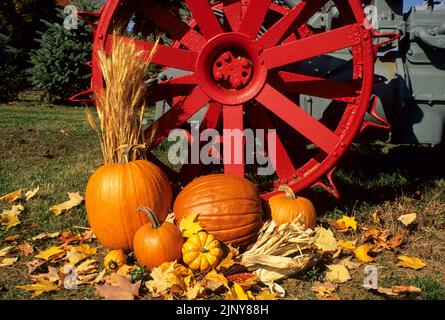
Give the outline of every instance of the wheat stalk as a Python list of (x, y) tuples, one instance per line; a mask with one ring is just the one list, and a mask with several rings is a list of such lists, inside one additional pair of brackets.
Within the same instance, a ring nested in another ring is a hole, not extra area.
[(87, 121), (98, 134), (105, 163), (117, 163), (136, 160), (145, 157), (145, 144), (142, 123), (147, 99), (147, 89), (146, 80), (148, 67), (156, 51), (159, 39), (156, 42), (147, 59), (141, 59), (145, 52), (138, 50), (133, 42), (118, 36), (119, 32), (114, 30), (111, 51), (108, 55), (101, 49), (97, 52), (106, 88), (101, 92), (96, 92), (97, 111), (100, 127), (100, 131), (97, 127), (92, 116), (87, 111)]

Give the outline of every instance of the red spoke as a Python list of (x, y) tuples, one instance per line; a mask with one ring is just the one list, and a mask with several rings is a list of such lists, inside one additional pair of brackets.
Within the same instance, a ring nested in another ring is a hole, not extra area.
[(164, 31), (171, 35), (174, 39), (179, 41), (186, 47), (194, 51), (198, 51), (206, 44), (206, 39), (200, 34), (184, 23), (167, 8), (159, 4), (153, 0), (146, 1), (137, 1), (135, 5), (138, 11)]
[(218, 34), (223, 33), (222, 25), (221, 26), (208, 1), (206, 0), (185, 0), (191, 12), (193, 17), (197, 23), (199, 27), (202, 34), (208, 39), (209, 39)]
[[(200, 133), (206, 129), (216, 129), (220, 120), (221, 116), (222, 108), (221, 104), (217, 103), (210, 103), (205, 115), (201, 123), (200, 128)], [(201, 162), (198, 164), (184, 164), (181, 169), (180, 175), (180, 179), (183, 183), (187, 183), (193, 179), (194, 177), (198, 176), (202, 166)]]
[[(152, 59), (152, 63), (165, 66), (172, 67), (188, 71), (195, 71), (196, 67), (197, 53), (188, 50), (180, 49), (175, 48), (164, 45), (158, 45), (157, 49)], [(144, 53), (141, 57), (142, 60), (146, 60), (150, 58), (150, 54), (154, 46), (154, 43), (147, 41), (138, 40), (132, 39), (126, 37), (118, 36), (117, 38), (123, 39), (127, 42), (130, 42), (135, 44), (138, 50), (144, 51)], [(106, 47), (105, 51), (110, 54), (112, 43), (115, 39), (111, 39), (111, 41), (107, 41)], [(113, 38), (111, 35), (108, 37)]]
[(242, 22), (239, 32), (243, 33), (247, 35), (253, 39), (255, 39), (258, 34), (260, 28), (263, 23), (265, 17), (270, 6), (271, 0), (251, 0), (248, 7), (245, 15)]
[[(280, 179), (287, 179), (293, 175), (296, 170), (278, 134), (276, 134), (276, 151), (275, 160), (272, 156), (273, 165)], [(266, 112), (263, 108), (259, 107), (252, 108), (246, 108), (247, 118), (250, 122), (252, 127), (256, 129), (265, 129), (263, 130), (275, 129), (268, 116)], [(266, 146), (270, 134), (267, 130), (267, 140), (264, 142)], [(270, 156), (270, 149), (268, 153)]]
[(155, 84), (150, 87), (149, 97), (149, 101), (153, 103), (154, 102), (160, 101), (173, 98), (179, 96), (184, 96), (189, 94), (196, 86), (198, 82), (195, 74), (191, 74), (175, 78)]
[(226, 19), (232, 31), (235, 32), (239, 31), (242, 21), (242, 11), (241, 2), (238, 0), (223, 0), (223, 9), (225, 16)]
[(360, 26), (355, 24), (354, 25), (350, 25), (302, 39), (265, 50), (263, 56), (266, 68), (270, 69), (301, 61), (339, 50), (352, 47), (360, 44), (361, 39), (358, 35), (360, 34)]
[(299, 3), (293, 8), (284, 16), (260, 37), (257, 42), (261, 48), (265, 49), (270, 48), (276, 45), (286, 38), (286, 36), (295, 31), (295, 29), (303, 24), (325, 4), (327, 0), (304, 0)]
[(266, 84), (262, 92), (256, 98), (258, 102), (259, 102), (292, 127), (327, 153), (330, 153), (338, 143), (340, 139), (337, 135), (307, 113), (302, 109), (271, 86)]
[(241, 104), (236, 106), (223, 106), (223, 130), (224, 128), (223, 149), (224, 171), (227, 174), (233, 174), (235, 175), (244, 176), (244, 143), (243, 132), (244, 128), (243, 119), (243, 107)]
[(271, 76), (270, 81), (271, 85), (278, 90), (303, 94), (329, 99), (344, 102), (352, 102), (357, 95), (353, 84), (324, 79), (322, 78), (295, 73), (280, 71), (278, 73)]
[(208, 96), (203, 92), (199, 86), (198, 86), (183, 100), (179, 103), (175, 105), (166, 113), (149, 127), (145, 132), (145, 140), (147, 145), (147, 149), (150, 150), (157, 146), (162, 141), (167, 137), (171, 130), (178, 128), (197, 112), (206, 104), (209, 102)]

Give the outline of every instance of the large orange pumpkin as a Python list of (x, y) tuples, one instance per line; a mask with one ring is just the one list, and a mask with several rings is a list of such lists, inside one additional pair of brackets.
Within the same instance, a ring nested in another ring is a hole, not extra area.
[(285, 193), (272, 196), (268, 201), (268, 203), (272, 219), (279, 225), (286, 223), (292, 222), (297, 216), (301, 214), (299, 221), (300, 220), (304, 222), (306, 228), (315, 228), (316, 224), (316, 212), (314, 207), (310, 200), (302, 197), (297, 197), (293, 191), (289, 186), (283, 185), (277, 189)]
[(137, 211), (142, 211), (146, 213), (150, 221), (151, 222), (142, 226), (136, 233), (133, 241), (134, 253), (136, 258), (142, 266), (149, 268), (157, 267), (166, 262), (170, 262), (181, 258), (181, 249), (184, 241), (181, 232), (177, 226), (170, 222), (166, 222), (160, 223), (151, 209), (143, 207), (139, 207)]
[(136, 211), (139, 206), (151, 207), (160, 221), (165, 220), (172, 201), (172, 190), (167, 176), (155, 165), (145, 160), (138, 160), (133, 162), (118, 164), (106, 164), (96, 170), (89, 180), (86, 190), (85, 201), (88, 219), (94, 233), (100, 242), (109, 249), (131, 249), (134, 236), (136, 232), (140, 227), (148, 222), (147, 215)]
[(198, 219), (199, 224), (209, 233), (213, 235), (217, 240), (237, 246), (245, 246), (255, 241), (258, 232), (262, 225), (262, 219), (261, 202), (258, 190), (253, 183), (241, 177), (232, 175), (222, 174), (214, 174), (197, 178), (190, 183), (180, 192), (175, 201), (173, 211), (178, 221), (189, 214), (199, 214)]

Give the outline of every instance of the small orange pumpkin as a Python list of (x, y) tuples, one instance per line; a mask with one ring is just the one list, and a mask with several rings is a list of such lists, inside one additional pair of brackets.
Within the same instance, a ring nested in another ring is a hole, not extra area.
[(261, 201), (258, 190), (254, 184), (245, 178), (233, 175), (223, 174), (212, 174), (197, 178), (190, 183), (180, 192), (175, 201), (173, 211), (179, 223), (182, 218), (190, 214), (198, 214), (198, 221), (201, 227), (211, 234), (218, 240), (227, 244), (243, 247), (255, 242), (258, 232), (262, 225), (262, 218)]
[(279, 191), (284, 191), (284, 193), (273, 196), (268, 200), (268, 203), (272, 219), (279, 225), (291, 222), (301, 213), (300, 220), (304, 220), (305, 227), (313, 229), (316, 225), (316, 212), (314, 207), (310, 200), (302, 197), (297, 197), (293, 191), (289, 186), (283, 185), (278, 188)]
[(127, 257), (123, 250), (112, 250), (105, 256), (104, 261), (104, 265), (107, 270), (109, 270), (113, 271), (117, 270), (125, 264), (127, 260)]
[(149, 268), (157, 267), (166, 262), (177, 260), (181, 258), (181, 249), (184, 241), (181, 232), (177, 226), (169, 222), (160, 223), (155, 214), (151, 209), (144, 207), (140, 207), (136, 210), (145, 212), (151, 223), (144, 224), (136, 233), (133, 242), (134, 253), (137, 259), (142, 266)]
[(168, 179), (164, 172), (151, 162), (144, 160), (138, 160), (127, 163), (106, 164), (97, 169), (90, 178), (86, 189), (85, 202), (89, 223), (98, 240), (107, 248), (128, 250), (132, 248), (132, 243), (135, 233), (140, 227), (148, 222), (147, 216), (142, 213), (134, 214), (139, 206), (143, 206), (152, 208), (161, 222), (166, 218), (172, 201), (172, 190)]

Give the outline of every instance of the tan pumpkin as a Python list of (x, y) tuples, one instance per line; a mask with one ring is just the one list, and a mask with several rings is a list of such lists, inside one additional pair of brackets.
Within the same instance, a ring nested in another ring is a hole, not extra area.
[(180, 230), (174, 223), (166, 222), (160, 223), (155, 214), (151, 209), (145, 207), (141, 207), (137, 209), (140, 211), (145, 212), (151, 222), (142, 226), (136, 233), (133, 242), (134, 253), (136, 258), (142, 266), (149, 268), (157, 267), (166, 262), (170, 262), (181, 258), (181, 249), (184, 241)]
[(198, 271), (203, 272), (213, 267), (217, 266), (220, 260), (223, 256), (223, 252), (221, 248), (220, 242), (216, 240), (214, 236), (204, 231), (199, 232), (189, 237), (182, 247), (182, 255), (184, 263), (189, 266), (190, 269)]
[(194, 180), (190, 183), (180, 192), (175, 201), (173, 210), (178, 222), (184, 217), (189, 214), (199, 214), (198, 219), (199, 224), (209, 233), (215, 236), (216, 239), (227, 244), (230, 243), (235, 246), (245, 246), (255, 241), (259, 230), (262, 225), (262, 219), (261, 202), (258, 190), (253, 183), (242, 177), (224, 174), (211, 174), (213, 175), (202, 176)]
[(125, 264), (127, 260), (127, 257), (123, 250), (112, 250), (107, 253), (107, 254), (104, 259), (104, 265), (107, 270), (115, 271), (117, 270)]
[(301, 213), (300, 221), (301, 219), (304, 223), (305, 227), (313, 229), (316, 225), (316, 211), (311, 201), (305, 198), (296, 196), (292, 189), (289, 186), (283, 185), (278, 188), (279, 191), (283, 191), (285, 193), (273, 196), (268, 200), (268, 204), (272, 219), (279, 225), (291, 222)]
[(106, 164), (96, 170), (89, 180), (86, 190), (85, 203), (89, 222), (95, 235), (104, 246), (110, 249), (119, 249), (128, 250), (132, 248), (132, 243), (135, 233), (140, 227), (148, 222), (147, 216), (143, 213), (137, 213), (137, 207), (142, 206), (150, 207), (157, 214), (157, 218), (162, 221), (166, 218), (172, 201), (172, 190), (167, 176), (153, 163), (143, 160), (138, 160), (133, 162), (118, 164)]

